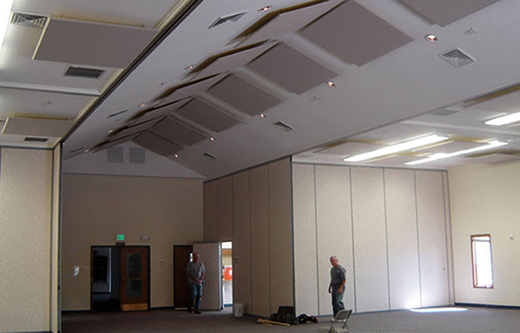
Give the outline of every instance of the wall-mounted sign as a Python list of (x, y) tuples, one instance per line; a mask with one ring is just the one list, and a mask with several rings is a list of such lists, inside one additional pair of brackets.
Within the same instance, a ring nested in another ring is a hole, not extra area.
[(119, 246), (124, 246), (125, 244), (125, 235), (123, 234), (117, 234), (116, 237), (116, 245)]

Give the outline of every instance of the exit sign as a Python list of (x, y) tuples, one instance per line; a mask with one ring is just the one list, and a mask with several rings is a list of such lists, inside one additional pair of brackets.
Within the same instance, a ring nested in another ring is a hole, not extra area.
[(116, 241), (125, 241), (125, 235), (123, 234), (117, 234), (116, 237)]

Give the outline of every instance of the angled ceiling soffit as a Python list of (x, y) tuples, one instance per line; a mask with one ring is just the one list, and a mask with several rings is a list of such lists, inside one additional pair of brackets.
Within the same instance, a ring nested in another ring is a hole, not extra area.
[(126, 68), (154, 38), (159, 30), (131, 26), (57, 18), (52, 17), (48, 21), (32, 59), (112, 68)]
[(7, 118), (2, 129), (2, 134), (45, 137), (62, 137), (71, 127), (74, 123), (74, 120), (53, 119), (33, 118), (29, 118), (7, 117)]
[(443, 27), (458, 20), (474, 13), (499, 1), (500, 0), (438, 0), (434, 1), (428, 0), (399, 0), (432, 22), (437, 24)]
[(112, 133), (112, 134), (109, 138), (110, 141), (118, 139), (129, 135), (132, 134), (141, 132), (155, 125), (162, 118), (155, 118), (150, 120), (134, 124), (134, 125), (122, 128), (116, 132)]
[(107, 149), (111, 147), (116, 146), (125, 142), (133, 140), (140, 133), (133, 133), (126, 136), (117, 139), (104, 141), (94, 147), (94, 151), (97, 152)]
[(149, 131), (172, 142), (179, 144), (190, 146), (205, 139), (207, 137), (196, 130), (181, 122), (179, 120), (173, 119), (169, 117), (166, 117), (151, 128)]
[(336, 6), (345, 0), (317, 0), (290, 7), (284, 8), (274, 11), (269, 12), (256, 22), (237, 36), (234, 41), (239, 41), (239, 45), (252, 44), (272, 39), (288, 33), (295, 32), (316, 19)]
[(205, 77), (220, 73), (227, 72), (235, 68), (241, 67), (277, 44), (273, 43), (266, 44), (262, 43), (255, 44), (240, 48), (232, 49), (212, 56), (203, 61), (203, 62), (192, 70), (189, 74), (193, 74), (197, 77)]
[(169, 156), (179, 151), (182, 147), (163, 138), (155, 134), (148, 131), (144, 131), (132, 140), (139, 145), (160, 155), (165, 156)]
[(302, 30), (302, 35), (347, 63), (361, 66), (386, 54), (412, 41), (411, 38), (394, 27), (357, 3), (351, 0), (336, 7), (312, 23)]
[(236, 75), (230, 74), (223, 79), (208, 90), (207, 92), (235, 108), (249, 115), (254, 116), (267, 110), (281, 103), (282, 101), (275, 97), (267, 93), (261, 89)]
[(239, 123), (238, 120), (222, 111), (214, 106), (198, 98), (195, 98), (173, 113), (198, 125), (215, 132), (220, 132)]
[(276, 83), (297, 94), (300, 94), (328, 81), (332, 78), (338, 75), (315, 61), (314, 61), (285, 44), (281, 43), (254, 60), (247, 67)]
[(166, 115), (170, 114), (179, 108), (190, 100), (189, 97), (181, 100), (168, 104), (157, 107), (149, 108), (142, 111), (137, 114), (131, 118), (131, 125), (148, 121), (154, 119), (166, 116)]
[(195, 96), (206, 91), (210, 87), (224, 77), (221, 75), (215, 75), (196, 80), (183, 83), (169, 88), (156, 98), (158, 105), (157, 107), (161, 107), (186, 98)]

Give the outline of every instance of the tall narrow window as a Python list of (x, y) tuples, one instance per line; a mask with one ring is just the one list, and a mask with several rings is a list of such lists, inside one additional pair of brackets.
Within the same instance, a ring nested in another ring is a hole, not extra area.
[(473, 283), (475, 288), (493, 288), (494, 283), (493, 278), (492, 253), (491, 248), (491, 237), (488, 233), (487, 235), (472, 235), (471, 238), (472, 255), (473, 267)]

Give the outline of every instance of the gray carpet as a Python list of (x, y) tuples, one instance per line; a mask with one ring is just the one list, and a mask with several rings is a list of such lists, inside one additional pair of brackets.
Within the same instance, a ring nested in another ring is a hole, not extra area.
[[(129, 333), (138, 332), (142, 333), (149, 332), (163, 333), (182, 332), (192, 333), (213, 332), (221, 333), (248, 332), (258, 333), (279, 332), (316, 333), (319, 328), (330, 326), (330, 317), (319, 317), (319, 323), (307, 323), (289, 327), (279, 326), (268, 326), (257, 324), (256, 317), (250, 316), (235, 318), (229, 308), (221, 312), (204, 312), (200, 315), (190, 314), (186, 312), (170, 310), (153, 310), (145, 312), (79, 313), (63, 313), (62, 333), (114, 333), (125, 332)], [(471, 307), (465, 312), (437, 313), (415, 313), (408, 311), (399, 311), (353, 314), (349, 321), (350, 332), (357, 333), (403, 332), (412, 333), (476, 333), (485, 332), (516, 333), (520, 332), (520, 310), (512, 309), (480, 308)]]

